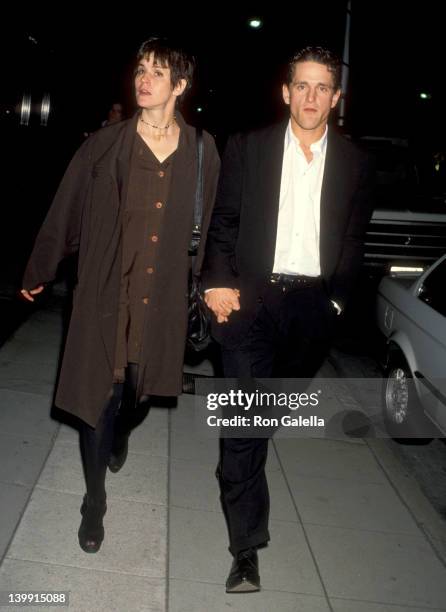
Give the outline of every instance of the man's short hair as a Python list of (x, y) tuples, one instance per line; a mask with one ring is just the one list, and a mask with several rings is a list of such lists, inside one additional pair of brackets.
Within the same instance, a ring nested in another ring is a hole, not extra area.
[(325, 65), (333, 77), (334, 90), (338, 90), (341, 86), (341, 73), (342, 63), (340, 58), (330, 50), (319, 46), (308, 46), (296, 52), (290, 60), (288, 65), (287, 80), (288, 86), (292, 82), (294, 74), (294, 70), (297, 63), (302, 62), (315, 62)]
[(142, 43), (137, 54), (137, 63), (144, 59), (148, 59), (151, 54), (154, 53), (154, 58), (161, 66), (170, 68), (171, 83), (173, 88), (184, 78), (187, 83), (185, 91), (191, 87), (195, 65), (195, 58), (184, 49), (169, 39), (164, 37), (152, 37)]

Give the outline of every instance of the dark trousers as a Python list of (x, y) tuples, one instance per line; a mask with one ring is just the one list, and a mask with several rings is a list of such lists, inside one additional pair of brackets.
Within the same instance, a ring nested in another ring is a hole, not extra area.
[[(263, 299), (263, 304), (250, 330), (235, 350), (222, 349), (223, 369), (226, 378), (311, 378), (317, 372), (327, 353), (330, 343), (336, 313), (321, 282), (308, 286), (289, 287), (271, 283)], [(229, 549), (233, 555), (244, 549), (265, 544), (269, 539), (268, 523), (269, 511), (269, 494), (265, 471), (268, 447), (268, 438), (220, 438), (220, 459), (217, 471), (220, 487), (222, 508), (227, 522), (230, 544)]]
[(97, 426), (94, 428), (83, 422), (80, 429), (80, 437), (81, 453), (88, 498), (102, 503), (106, 499), (105, 480), (107, 467), (111, 451), (119, 453), (132, 430), (143, 421), (149, 412), (150, 405), (148, 396), (143, 396), (136, 402), (136, 387), (138, 371), (138, 364), (129, 364), (126, 370), (126, 376), (124, 384), (114, 384)]

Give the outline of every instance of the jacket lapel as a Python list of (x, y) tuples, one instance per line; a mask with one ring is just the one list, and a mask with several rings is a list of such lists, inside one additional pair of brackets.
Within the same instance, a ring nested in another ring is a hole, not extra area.
[(259, 165), (259, 199), (262, 204), (265, 232), (266, 245), (265, 252), (268, 262), (272, 262), (269, 267), (272, 269), (274, 259), (278, 219), (284, 147), (285, 134), (289, 119), (276, 125), (272, 128), (265, 140), (262, 152), (261, 151), (262, 159)]
[[(178, 146), (174, 159), (172, 171), (171, 198), (176, 199), (177, 195), (181, 195), (184, 191), (188, 192), (188, 186), (190, 187), (190, 174), (189, 170), (192, 165), (196, 165), (196, 147), (195, 130), (186, 124), (181, 114), (176, 111), (176, 120), (180, 128), (180, 134)], [(195, 189), (195, 182), (193, 188)]]

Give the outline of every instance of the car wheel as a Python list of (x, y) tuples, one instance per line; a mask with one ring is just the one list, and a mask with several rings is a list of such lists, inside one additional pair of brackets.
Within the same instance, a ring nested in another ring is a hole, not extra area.
[(390, 357), (387, 369), (387, 376), (384, 380), (383, 391), (383, 415), (386, 428), (391, 437), (402, 443), (425, 444), (430, 442), (432, 438), (426, 438), (429, 423), (422, 410), (414, 384), (411, 371), (404, 357), (399, 353), (395, 353)]

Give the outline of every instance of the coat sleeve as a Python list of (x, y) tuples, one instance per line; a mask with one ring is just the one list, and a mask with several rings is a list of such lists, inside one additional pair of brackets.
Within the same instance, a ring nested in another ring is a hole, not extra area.
[(213, 137), (204, 131), (204, 164), (203, 187), (203, 215), (201, 227), (201, 233), (200, 244), (195, 265), (195, 273), (199, 275), (202, 266), (205, 250), (209, 226), (214, 205), (220, 168), (220, 158)]
[(51, 206), (36, 238), (32, 252), (26, 266), (22, 283), (22, 288), (30, 290), (41, 284), (49, 283), (55, 279), (58, 266), (64, 257), (77, 252), (79, 245), (82, 213), (91, 174), (91, 143), (89, 138), (78, 150), (71, 161), (62, 179)]
[(241, 204), (243, 169), (242, 140), (241, 135), (236, 135), (229, 138), (223, 157), (215, 204), (213, 211), (207, 236), (206, 248), (202, 271), (202, 289), (222, 287), (236, 288), (238, 286), (235, 268), (235, 249), (238, 235)]
[(373, 211), (376, 179), (375, 162), (374, 158), (367, 157), (363, 167), (358, 186), (354, 194), (351, 212), (345, 236), (341, 255), (331, 283), (331, 297), (344, 309), (358, 276), (363, 263), (365, 234)]

